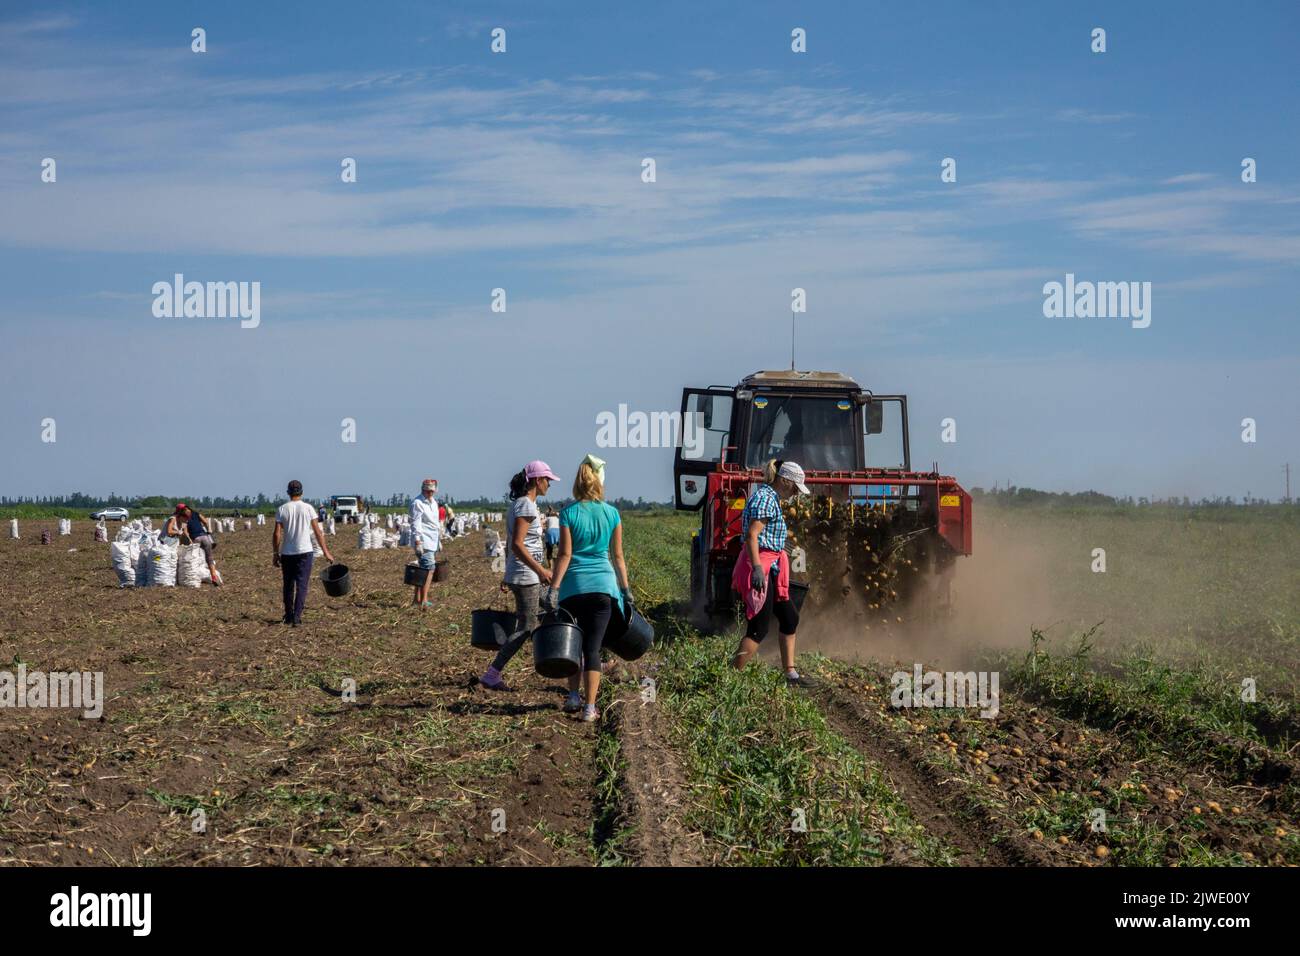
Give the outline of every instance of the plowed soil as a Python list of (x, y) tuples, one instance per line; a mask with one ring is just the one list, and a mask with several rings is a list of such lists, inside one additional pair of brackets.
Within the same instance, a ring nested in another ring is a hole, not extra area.
[[(303, 627), (294, 630), (279, 623), (279, 572), (270, 565), (270, 527), (221, 535), (217, 555), (225, 587), (117, 589), (104, 544), (94, 544), (90, 522), (78, 522), (72, 535), (40, 546), (40, 530), (55, 523), (24, 522), (22, 540), (1, 542), (0, 667), (104, 672), (108, 700), (98, 721), (67, 710), (0, 709), (0, 862), (12, 864), (583, 864), (590, 861), (595, 729), (560, 712), (564, 686), (534, 675), (527, 646), (506, 673), (517, 690), (498, 694), (475, 688), (474, 678), (489, 660), (468, 644), (469, 611), (490, 601), (505, 608), (477, 534), (452, 541), (446, 550), (452, 578), (434, 586), (434, 608), (415, 610), (401, 581), (407, 550), (358, 550), (353, 526), (332, 541), (337, 557), (352, 568), (353, 592), (331, 600), (314, 581)], [(355, 701), (344, 698), (345, 678), (356, 682)]]

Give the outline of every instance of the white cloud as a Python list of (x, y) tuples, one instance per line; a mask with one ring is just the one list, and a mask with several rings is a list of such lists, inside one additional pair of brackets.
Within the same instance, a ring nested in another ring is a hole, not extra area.
[(1140, 118), (1139, 114), (1121, 111), (1111, 112), (1105, 112), (1076, 108), (1059, 110), (1055, 115), (1056, 120), (1068, 122), (1080, 122), (1098, 124), (1104, 124), (1119, 123)]

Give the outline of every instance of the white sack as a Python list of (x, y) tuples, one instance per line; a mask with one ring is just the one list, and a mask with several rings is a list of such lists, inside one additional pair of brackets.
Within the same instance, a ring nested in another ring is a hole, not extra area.
[(139, 558), (139, 546), (134, 540), (126, 541), (119, 540), (110, 544), (110, 556), (111, 564), (118, 578), (120, 588), (135, 587), (136, 579), (136, 564)]
[(167, 542), (157, 541), (149, 548), (148, 555), (149, 570), (148, 577), (148, 587), (175, 587), (177, 583), (179, 544), (175, 538)]
[(201, 546), (192, 544), (179, 548), (177, 558), (177, 582), (181, 587), (199, 588), (207, 574), (206, 560)]

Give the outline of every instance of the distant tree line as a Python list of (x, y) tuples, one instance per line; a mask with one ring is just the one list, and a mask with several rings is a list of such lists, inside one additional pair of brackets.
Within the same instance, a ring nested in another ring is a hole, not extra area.
[[(988, 490), (978, 486), (969, 489), (973, 498), (1007, 506), (1042, 506), (1126, 508), (1133, 507), (1175, 507), (1188, 508), (1260, 506), (1279, 503), (1247, 494), (1238, 499), (1231, 496), (1204, 497), (1194, 500), (1186, 496), (1163, 498), (1140, 496), (1111, 496), (1096, 491), (1054, 492), (1012, 485)], [(177, 501), (185, 501), (201, 509), (255, 511), (269, 510), (284, 501), (284, 495), (228, 496), (127, 496), (111, 493), (107, 496), (94, 496), (75, 492), (65, 496), (0, 496), (0, 507), (34, 506), (45, 508), (93, 509), (118, 506), (145, 511), (170, 510)], [(508, 495), (496, 497), (459, 498), (449, 495), (438, 495), (439, 501), (461, 510), (501, 510), (509, 504)], [(634, 512), (672, 509), (672, 503), (619, 497), (608, 501), (620, 511)], [(361, 495), (370, 505), (382, 508), (408, 508), (412, 499), (411, 494), (398, 492), (386, 497)], [(543, 499), (546, 503), (559, 509), (573, 500), (567, 497)], [(308, 497), (309, 501), (327, 504), (329, 499)]]
[[(1052, 492), (1012, 485), (988, 490), (978, 487), (969, 489), (973, 499), (1014, 507), (1021, 506), (1101, 507), (1120, 508), (1162, 507), (1169, 508), (1246, 507), (1271, 505), (1279, 503), (1246, 494), (1239, 500), (1229, 496), (1202, 497), (1196, 501), (1186, 496), (1162, 498), (1139, 496), (1113, 496), (1090, 490), (1081, 492)], [(1291, 504), (1284, 500), (1280, 504)]]
[(184, 501), (200, 508), (257, 510), (267, 509), (283, 501), (283, 497), (272, 499), (260, 493), (256, 496), (226, 497), (200, 496), (123, 496), (113, 493), (107, 496), (90, 496), (78, 491), (70, 495), (60, 496), (0, 496), (0, 506), (13, 506), (30, 505), (53, 508), (62, 507), (82, 509), (92, 509), (117, 506), (146, 511), (172, 508), (177, 501)]
[[(94, 509), (119, 506), (138, 511), (153, 512), (171, 510), (177, 501), (184, 501), (200, 510), (268, 511), (285, 500), (283, 496), (269, 497), (263, 493), (253, 496), (123, 496), (113, 493), (105, 497), (76, 492), (63, 496), (0, 496), (0, 507), (33, 506), (43, 508)], [(465, 498), (439, 495), (439, 501), (461, 510), (502, 510), (509, 502), (508, 496)], [(649, 502), (639, 497), (635, 501), (623, 498), (610, 499), (610, 503), (621, 511), (645, 511), (671, 507), (671, 503)], [(413, 496), (403, 493), (393, 493), (386, 499), (362, 495), (366, 502), (380, 508), (408, 508)], [(571, 499), (544, 499), (558, 508), (570, 503)], [(308, 497), (309, 501), (326, 504), (329, 500)]]

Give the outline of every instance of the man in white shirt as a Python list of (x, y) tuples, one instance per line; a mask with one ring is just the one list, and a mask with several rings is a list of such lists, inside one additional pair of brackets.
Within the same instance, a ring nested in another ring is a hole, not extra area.
[(421, 495), (413, 500), (410, 509), (411, 537), (420, 569), (425, 572), (420, 583), (414, 587), (413, 606), (427, 608), (431, 606), (428, 595), (436, 564), (435, 556), (439, 546), (441, 525), (439, 519), (439, 507), (434, 497), (437, 486), (436, 480), (427, 478), (422, 481)]
[(290, 499), (278, 508), (273, 534), (273, 565), (282, 569), (284, 614), (283, 623), (296, 627), (301, 623), (314, 557), (312, 538), (313, 533), (324, 556), (331, 564), (335, 563), (314, 508), (302, 499), (303, 488), (299, 480), (291, 480), (286, 488)]

